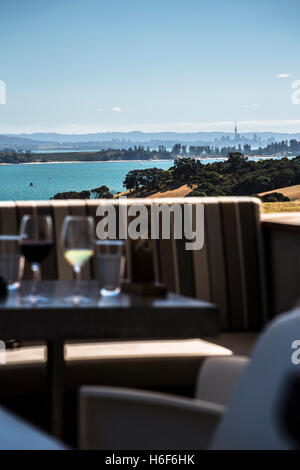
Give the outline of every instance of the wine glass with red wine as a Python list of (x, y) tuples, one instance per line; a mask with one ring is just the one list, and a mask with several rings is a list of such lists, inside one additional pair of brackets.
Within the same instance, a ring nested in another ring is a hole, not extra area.
[(46, 259), (50, 252), (53, 245), (53, 230), (52, 219), (49, 215), (44, 216), (32, 215), (24, 215), (21, 221), (20, 234), (20, 241), (19, 239), (21, 253), (25, 256), (26, 261), (30, 263), (33, 274), (33, 280), (32, 289), (30, 295), (24, 297), (24, 300), (30, 302), (32, 304), (36, 304), (37, 302), (46, 303), (48, 299), (45, 297), (37, 294), (38, 283), (41, 279), (40, 264)]

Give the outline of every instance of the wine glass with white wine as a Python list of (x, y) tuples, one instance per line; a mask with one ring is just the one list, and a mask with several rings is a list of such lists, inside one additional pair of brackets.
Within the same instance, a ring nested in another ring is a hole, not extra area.
[(91, 300), (81, 295), (80, 294), (81, 271), (83, 266), (94, 254), (94, 221), (92, 217), (86, 216), (66, 216), (63, 223), (62, 232), (62, 245), (64, 257), (73, 268), (76, 282), (74, 295), (67, 298), (67, 301), (71, 301), (75, 305), (88, 303)]

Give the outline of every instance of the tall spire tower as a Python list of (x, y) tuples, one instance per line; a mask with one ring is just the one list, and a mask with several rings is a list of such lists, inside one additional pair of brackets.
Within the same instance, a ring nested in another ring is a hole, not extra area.
[(234, 130), (235, 136), (235, 141), (237, 141), (238, 135), (237, 128), (237, 124), (235, 120), (235, 126)]

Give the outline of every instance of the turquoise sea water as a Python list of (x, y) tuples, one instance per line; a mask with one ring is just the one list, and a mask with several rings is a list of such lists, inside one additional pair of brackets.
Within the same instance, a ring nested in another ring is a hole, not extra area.
[[(107, 185), (111, 191), (116, 192), (124, 190), (122, 183), (128, 171), (135, 169), (143, 169), (157, 167), (165, 170), (173, 165), (173, 161), (169, 160), (159, 161), (135, 162), (95, 162), (73, 163), (26, 164), (0, 165), (0, 200), (47, 200), (59, 192), (88, 190), (103, 185)], [(202, 163), (213, 163), (217, 159), (203, 159)], [(252, 158), (251, 160), (259, 160), (259, 158)], [(29, 185), (33, 182), (33, 186)]]
[[(173, 163), (172, 159), (167, 161), (143, 162), (95, 162), (73, 163), (26, 164), (0, 165), (0, 200), (45, 200), (50, 198), (59, 192), (89, 190), (106, 184), (112, 192), (117, 192), (124, 190), (122, 183), (129, 170), (136, 169), (156, 168), (168, 169)], [(29, 185), (33, 182), (33, 186)]]

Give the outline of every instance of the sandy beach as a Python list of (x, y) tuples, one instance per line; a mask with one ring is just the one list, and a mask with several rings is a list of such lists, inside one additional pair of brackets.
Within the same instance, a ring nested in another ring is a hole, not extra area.
[[(54, 161), (32, 162), (26, 162), (18, 163), (18, 165), (35, 165), (50, 164), (77, 163), (124, 163), (124, 162), (128, 163), (132, 162), (133, 163), (145, 163), (149, 162), (153, 163), (158, 162), (168, 162), (172, 163), (173, 161), (172, 159), (158, 160), (127, 160), (124, 159), (120, 160), (105, 160), (100, 161), (96, 160), (87, 161), (89, 160), (83, 161)], [(0, 165), (10, 165), (10, 163), (0, 163)]]

